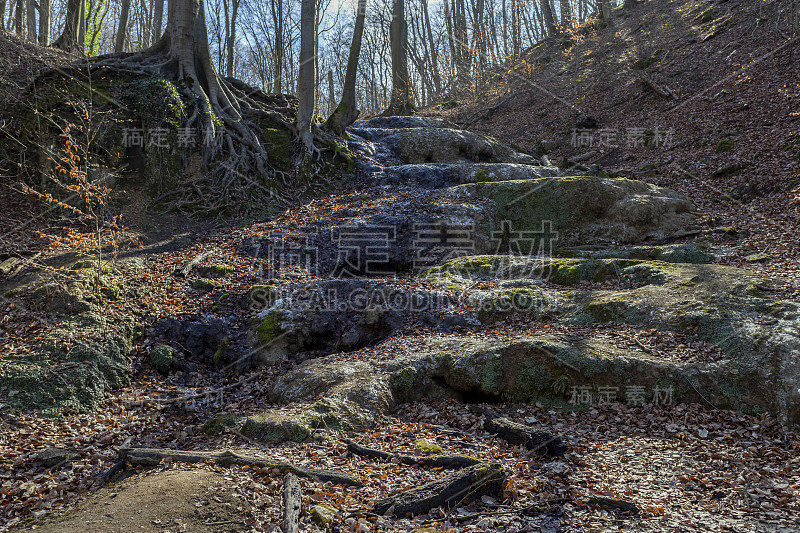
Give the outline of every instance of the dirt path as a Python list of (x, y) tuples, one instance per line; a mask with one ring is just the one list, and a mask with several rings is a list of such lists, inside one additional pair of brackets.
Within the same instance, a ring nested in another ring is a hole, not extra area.
[(143, 533), (184, 532), (195, 532), (204, 533), (249, 531), (243, 518), (249, 506), (234, 494), (234, 483), (220, 474), (201, 469), (174, 470), (141, 475), (112, 485), (93, 494), (63, 515), (50, 515), (39, 523), (31, 524), (21, 530), (51, 533), (126, 533), (134, 531)]

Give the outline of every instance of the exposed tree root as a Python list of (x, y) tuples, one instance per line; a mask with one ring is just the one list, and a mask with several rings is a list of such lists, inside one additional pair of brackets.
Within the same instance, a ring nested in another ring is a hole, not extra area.
[[(263, 123), (284, 130), (298, 148), (288, 156), (303, 164), (303, 172), (318, 182), (324, 166), (323, 152), (315, 146), (311, 154), (304, 154), (298, 145), (299, 134), (290, 116), (294, 111), (287, 105), (281, 107), (275, 98), (239, 80), (218, 76), (211, 65), (186, 60), (186, 54), (172, 50), (168, 32), (157, 45), (137, 53), (111, 54), (42, 72), (30, 87), (31, 91), (59, 78), (73, 79), (91, 89), (93, 79), (123, 77), (159, 77), (174, 83), (183, 101), (187, 116), (181, 126), (182, 131), (195, 132), (194, 143), (202, 147), (203, 164), (209, 171), (207, 175), (181, 187), (181, 191), (174, 203), (177, 209), (197, 214), (208, 215), (225, 211), (242, 212), (242, 206), (262, 207), (268, 203), (284, 203), (303, 194), (308, 188), (318, 184), (295, 179), (271, 164), (263, 136)], [(336, 139), (314, 126), (314, 140), (319, 147), (332, 147)]]
[(484, 421), (484, 428), (487, 432), (494, 433), (500, 438), (512, 444), (519, 445), (547, 456), (563, 456), (566, 450), (565, 444), (559, 436), (550, 431), (534, 428), (523, 424), (517, 423), (488, 411), (482, 410), (486, 417)]
[(472, 457), (460, 455), (446, 456), (417, 457), (390, 453), (375, 449), (362, 446), (352, 440), (346, 439), (341, 439), (348, 446), (348, 450), (358, 455), (378, 458), (386, 460), (396, 460), (403, 464), (433, 467), (447, 467), (458, 468), (470, 466), (480, 463), (479, 459)]
[(153, 466), (159, 464), (165, 459), (170, 458), (171, 461), (193, 463), (212, 461), (223, 466), (234, 464), (239, 465), (245, 465), (278, 470), (283, 473), (291, 473), (301, 477), (317, 479), (321, 482), (329, 482), (349, 486), (362, 486), (363, 484), (359, 478), (342, 472), (323, 469), (312, 469), (293, 465), (288, 463), (252, 456), (241, 455), (231, 451), (218, 452), (190, 451), (167, 449), (139, 448), (120, 448), (119, 457), (132, 465)]
[(381, 515), (389, 515), (399, 518), (426, 513), (431, 509), (441, 507), (446, 509), (453, 508), (466, 500), (475, 501), (484, 495), (493, 495), (499, 493), (502, 489), (506, 479), (506, 473), (499, 463), (482, 462), (452, 473), (438, 480), (400, 493), (375, 503), (374, 508), (375, 512)]

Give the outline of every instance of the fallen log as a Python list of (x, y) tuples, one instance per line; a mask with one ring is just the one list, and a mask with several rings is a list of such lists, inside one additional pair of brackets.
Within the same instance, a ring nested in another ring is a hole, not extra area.
[(662, 97), (667, 98), (677, 98), (673, 92), (668, 86), (664, 85), (660, 85), (653, 80), (648, 74), (642, 72), (640, 75), (640, 80), (643, 84), (647, 86), (657, 94)]
[(441, 507), (447, 509), (455, 507), (465, 500), (475, 501), (484, 495), (497, 495), (502, 489), (507, 476), (505, 471), (499, 463), (483, 462), (449, 474), (443, 478), (378, 501), (374, 505), (374, 509), (377, 514), (399, 518), (427, 513), (431, 509)]
[(283, 496), (284, 512), (283, 533), (299, 533), (299, 521), (302, 503), (302, 490), (297, 477), (292, 473), (288, 473), (284, 479), (284, 487)]
[(196, 463), (211, 461), (223, 466), (234, 464), (244, 466), (275, 469), (283, 473), (292, 473), (297, 476), (348, 486), (364, 486), (359, 478), (349, 474), (332, 470), (307, 468), (259, 457), (243, 455), (227, 450), (222, 452), (190, 451), (167, 449), (137, 448), (126, 447), (119, 450), (119, 457), (132, 465), (155, 466), (165, 459), (177, 462)]
[(188, 276), (192, 269), (198, 264), (205, 259), (213, 255), (213, 251), (208, 251), (199, 254), (193, 257), (183, 268), (175, 270), (175, 274), (179, 276), (184, 278)]
[(348, 450), (360, 456), (373, 457), (388, 460), (395, 460), (403, 464), (433, 467), (452, 468), (460, 468), (474, 465), (482, 462), (479, 458), (461, 455), (438, 455), (423, 457), (411, 456), (387, 452), (376, 449), (363, 446), (349, 439), (341, 439), (348, 446)]
[(548, 430), (536, 429), (530, 426), (515, 422), (485, 410), (481, 410), (486, 417), (483, 424), (485, 430), (512, 444), (518, 445), (537, 452), (547, 456), (563, 456), (566, 450), (566, 446), (558, 435)]

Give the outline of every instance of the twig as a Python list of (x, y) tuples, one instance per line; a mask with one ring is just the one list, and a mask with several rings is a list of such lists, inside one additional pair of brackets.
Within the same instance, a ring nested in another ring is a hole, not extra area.
[(214, 254), (211, 250), (197, 255), (191, 260), (180, 270), (176, 270), (175, 274), (181, 277), (187, 277), (193, 268), (199, 263)]

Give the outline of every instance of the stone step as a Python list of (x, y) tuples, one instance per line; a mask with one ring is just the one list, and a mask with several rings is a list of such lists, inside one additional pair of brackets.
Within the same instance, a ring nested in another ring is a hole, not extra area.
[(456, 125), (444, 119), (440, 119), (425, 117), (401, 116), (389, 116), (387, 117), (374, 117), (369, 119), (356, 121), (353, 125), (354, 128), (389, 129), (402, 129), (428, 127), (457, 129)]
[(435, 189), (471, 183), (532, 179), (546, 177), (559, 176), (561, 171), (556, 167), (549, 167), (510, 163), (432, 163), (430, 164), (414, 164), (400, 165), (386, 168), (382, 179), (382, 183), (394, 185), (407, 185)]
[[(490, 137), (466, 131), (446, 128), (421, 126), (422, 127), (399, 129), (351, 128), (350, 132), (357, 140), (383, 144), (401, 163), (412, 164), (435, 163), (513, 163), (538, 165), (539, 161), (534, 157), (520, 152)], [(388, 160), (383, 163), (389, 165), (395, 164), (393, 160)]]

